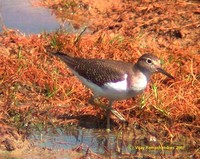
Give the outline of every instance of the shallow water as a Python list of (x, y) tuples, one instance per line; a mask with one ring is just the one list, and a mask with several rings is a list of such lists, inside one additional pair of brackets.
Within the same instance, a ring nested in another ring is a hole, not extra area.
[(36, 146), (44, 148), (47, 148), (51, 150), (58, 150), (62, 149), (69, 150), (74, 150), (78, 152), (82, 152), (83, 154), (87, 154), (87, 152), (92, 152), (98, 155), (115, 158), (120, 156), (123, 157), (128, 157), (140, 155), (151, 155), (153, 156), (159, 154), (170, 156), (174, 154), (174, 152), (178, 154), (183, 152), (185, 149), (184, 143), (177, 142), (171, 143), (167, 141), (163, 141), (158, 138), (147, 131), (146, 129), (134, 127), (123, 130), (112, 131), (108, 133), (104, 130), (91, 129), (87, 129), (74, 127), (66, 127), (64, 128), (49, 128), (46, 130), (39, 131), (33, 130), (31, 135), (29, 136), (29, 140)]
[(54, 31), (62, 27), (62, 28), (66, 29), (67, 32), (78, 32), (79, 30), (74, 29), (73, 25), (66, 21), (67, 22), (62, 22), (56, 19), (55, 15), (53, 14), (52, 14), (51, 10), (44, 7), (35, 7), (31, 4), (31, 0), (0, 0), (0, 31), (2, 31), (2, 27), (5, 26), (8, 28), (18, 30), (26, 34), (31, 34), (40, 33), (45, 31), (47, 32)]
[[(117, 144), (120, 144), (115, 133), (107, 133), (103, 130), (84, 129), (80, 128), (73, 128), (61, 129), (58, 128), (54, 129), (48, 129), (47, 131), (37, 132), (33, 133), (35, 134), (30, 135), (29, 140), (31, 140), (34, 144), (36, 146), (53, 149), (78, 149), (84, 152), (88, 151), (89, 150), (95, 153), (103, 155), (108, 155), (111, 151), (113, 152), (111, 153), (116, 152)], [(126, 151), (125, 148), (124, 151)]]

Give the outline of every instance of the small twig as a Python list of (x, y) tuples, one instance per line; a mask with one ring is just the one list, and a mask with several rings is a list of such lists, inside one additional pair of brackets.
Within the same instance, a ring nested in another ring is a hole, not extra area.
[(85, 26), (81, 32), (80, 31), (79, 35), (77, 35), (74, 41), (75, 46), (78, 42), (83, 33), (86, 31), (87, 27)]

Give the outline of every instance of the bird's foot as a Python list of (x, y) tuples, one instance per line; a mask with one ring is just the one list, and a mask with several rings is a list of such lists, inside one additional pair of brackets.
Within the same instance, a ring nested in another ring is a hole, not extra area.
[(112, 108), (110, 109), (111, 111), (120, 121), (125, 122), (126, 122), (126, 120), (122, 115), (121, 113), (120, 113), (116, 110)]
[(120, 121), (125, 122), (126, 122), (126, 119), (116, 110), (110, 106), (106, 106), (99, 103), (96, 103), (94, 98), (93, 97), (89, 99), (89, 103), (92, 105), (98, 106), (102, 108), (107, 111), (108, 111), (108, 110), (112, 112), (112, 114), (114, 114)]

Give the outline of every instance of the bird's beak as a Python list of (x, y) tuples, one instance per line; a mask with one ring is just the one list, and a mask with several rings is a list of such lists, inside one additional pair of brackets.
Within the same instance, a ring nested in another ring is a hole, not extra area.
[(173, 76), (168, 73), (163, 69), (161, 68), (157, 68), (157, 71), (167, 76), (172, 79), (175, 79)]

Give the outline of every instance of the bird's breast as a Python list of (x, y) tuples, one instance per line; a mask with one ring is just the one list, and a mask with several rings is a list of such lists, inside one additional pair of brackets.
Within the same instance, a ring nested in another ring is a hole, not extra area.
[(143, 92), (143, 91), (146, 87), (148, 82), (148, 78), (142, 73), (140, 73), (136, 75), (125, 74), (124, 76), (124, 80), (116, 82), (110, 82), (105, 84), (104, 87), (106, 96), (111, 99), (118, 99), (116, 100), (131, 98), (129, 97), (134, 97), (139, 94)]
[(148, 82), (148, 78), (142, 73), (138, 73), (137, 75), (133, 75), (128, 79), (131, 80), (127, 83), (129, 83), (129, 90), (135, 92), (137, 95), (137, 93), (141, 93), (147, 86)]

